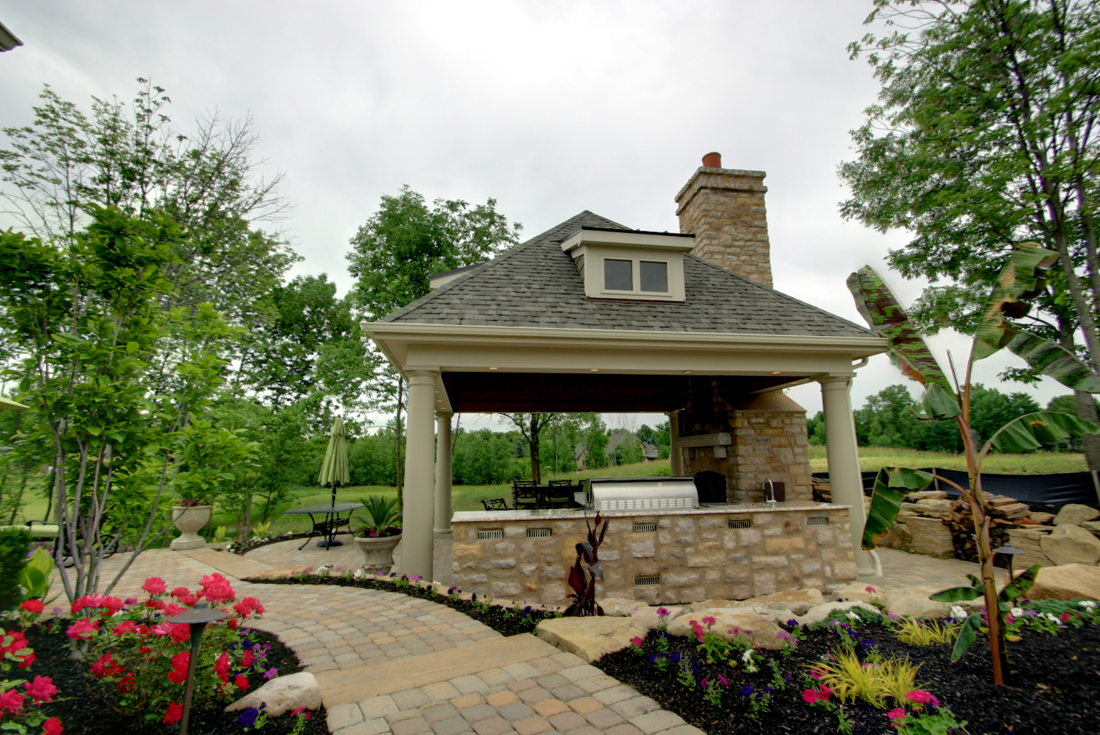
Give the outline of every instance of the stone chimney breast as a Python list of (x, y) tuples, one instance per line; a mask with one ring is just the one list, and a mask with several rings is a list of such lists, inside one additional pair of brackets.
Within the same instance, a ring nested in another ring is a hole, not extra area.
[(703, 164), (676, 196), (681, 233), (696, 235), (692, 254), (720, 267), (770, 287), (772, 280), (765, 202), (764, 172), (721, 168), (721, 155), (709, 152), (703, 159)]

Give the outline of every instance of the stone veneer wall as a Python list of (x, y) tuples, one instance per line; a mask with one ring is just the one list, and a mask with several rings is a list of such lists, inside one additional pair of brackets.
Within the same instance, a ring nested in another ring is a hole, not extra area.
[[(733, 443), (727, 447), (682, 448), (684, 475), (691, 476), (700, 471), (710, 470), (727, 476), (727, 498), (730, 502), (752, 503), (765, 501), (761, 485), (766, 479), (785, 483), (786, 500), (812, 501), (812, 476), (809, 460), (807, 427), (804, 409), (785, 395), (777, 392), (757, 396), (733, 406), (726, 406), (724, 419), (729, 425)], [(691, 431), (691, 426), (680, 429)]]
[(681, 232), (695, 235), (695, 245), (692, 254), (722, 268), (770, 287), (772, 283), (769, 240), (765, 204), (764, 172), (700, 167), (676, 197)]
[[(811, 508), (656, 515), (612, 515), (605, 540), (599, 551), (605, 577), (597, 586), (597, 597), (633, 598), (651, 604), (678, 604), (713, 599), (746, 599), (787, 589), (814, 588), (825, 591), (855, 579), (856, 571), (846, 507), (815, 506)], [(576, 544), (587, 540), (584, 517), (533, 517), (520, 520), (504, 511), (498, 521), (480, 513), (470, 513), (478, 520), (464, 521), (458, 512), (453, 520), (453, 583), (465, 592), (554, 605), (567, 604), (567, 570), (576, 562)], [(478, 530), (502, 530), (502, 539), (478, 540)], [(828, 516), (828, 526), (810, 526), (805, 522), (809, 516)], [(634, 585), (637, 577), (658, 577), (661, 583), (650, 586)], [(527, 537), (527, 529), (551, 529), (550, 537)], [(655, 532), (634, 532), (634, 524), (656, 524)], [(729, 528), (729, 520), (751, 521), (751, 528)]]

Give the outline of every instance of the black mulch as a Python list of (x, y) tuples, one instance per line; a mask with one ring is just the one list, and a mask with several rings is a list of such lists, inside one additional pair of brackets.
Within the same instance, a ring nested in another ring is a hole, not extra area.
[[(153, 735), (179, 734), (179, 727), (160, 724), (149, 725), (116, 712), (87, 667), (72, 659), (68, 639), (62, 632), (63, 626), (55, 626), (53, 632), (48, 633), (36, 626), (26, 633), (30, 645), (35, 651), (36, 661), (26, 674), (51, 677), (58, 690), (57, 699), (41, 707), (46, 716), (60, 719), (67, 735), (119, 735), (119, 731)], [(238, 723), (239, 712), (228, 714), (221, 712), (224, 702), (219, 706), (192, 710), (189, 732), (204, 735), (240, 734), (244, 728)], [(253, 630), (257, 643), (272, 646), (264, 665), (276, 667), (282, 676), (303, 670), (293, 651), (278, 641), (277, 636), (258, 630)], [(261, 732), (274, 734), (291, 733), (297, 719), (284, 715), (269, 719)], [(327, 735), (325, 710), (314, 710), (303, 732), (307, 735)]]
[(322, 537), (306, 532), (289, 533), (258, 540), (253, 539), (227, 540), (232, 549), (232, 553), (242, 557), (247, 553), (266, 546), (287, 541), (302, 539), (312, 536), (319, 539)]
[(382, 581), (369, 577), (358, 580), (336, 575), (320, 576), (309, 574), (283, 579), (246, 579), (242, 581), (260, 584), (289, 584), (334, 585), (401, 593), (447, 606), (481, 622), (505, 636), (510, 636), (523, 633), (532, 633), (539, 622), (546, 618), (560, 617), (558, 613), (528, 606), (507, 608), (481, 600), (473, 601), (461, 600), (457, 594), (447, 595), (447, 589), (422, 588), (413, 584), (402, 585), (391, 581)]
[[(889, 630), (876, 626), (859, 630), (864, 641), (871, 639), (882, 654), (908, 658), (921, 665), (917, 680), (953, 710), (957, 719), (968, 721), (965, 732), (975, 735), (1011, 734), (1016, 735), (1097, 735), (1100, 731), (1100, 626), (1088, 625), (1079, 629), (1065, 628), (1056, 636), (1029, 630), (1022, 641), (1010, 644), (1011, 686), (996, 687), (992, 684), (988, 644), (981, 637), (957, 664), (949, 662), (951, 646), (916, 647), (899, 642)], [(792, 656), (768, 651), (758, 674), (746, 674), (742, 666), (707, 664), (694, 639), (670, 637), (668, 651), (692, 657), (700, 669), (694, 680), (723, 674), (730, 683), (717, 709), (704, 702), (698, 683), (693, 690), (676, 681), (677, 667), (669, 664), (665, 672), (659, 672), (649, 658), (658, 651), (655, 631), (646, 641), (643, 656), (628, 649), (605, 656), (595, 665), (712, 735), (731, 733), (790, 733), (800, 735), (837, 732), (837, 716), (802, 701), (808, 667), (837, 646), (837, 632), (823, 629), (810, 632)], [(857, 735), (894, 733), (885, 712), (862, 703), (845, 705)], [(741, 689), (750, 685), (757, 697), (765, 685), (773, 686), (773, 672), (767, 661), (776, 661), (786, 688), (774, 694), (769, 710), (752, 719), (748, 718), (750, 698)]]

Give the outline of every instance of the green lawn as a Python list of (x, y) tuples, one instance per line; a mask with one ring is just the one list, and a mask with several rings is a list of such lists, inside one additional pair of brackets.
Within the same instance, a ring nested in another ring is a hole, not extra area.
[[(984, 462), (983, 471), (992, 474), (1027, 475), (1084, 472), (1089, 470), (1083, 454), (1072, 453), (1036, 452), (1029, 454), (991, 454)], [(915, 468), (928, 467), (939, 467), (945, 469), (966, 470), (966, 456), (940, 452), (930, 452), (907, 449), (882, 447), (861, 447), (859, 451), (861, 471), (877, 471), (883, 467), (900, 466)], [(828, 470), (825, 446), (810, 446), (810, 462), (813, 472), (824, 472)]]

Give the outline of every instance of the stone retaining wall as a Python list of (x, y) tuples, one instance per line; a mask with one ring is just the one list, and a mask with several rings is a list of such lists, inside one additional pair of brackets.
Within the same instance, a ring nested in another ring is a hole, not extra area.
[[(748, 599), (787, 589), (813, 588), (825, 591), (855, 579), (856, 571), (846, 506), (815, 506), (793, 509), (706, 510), (660, 514), (614, 514), (599, 554), (605, 578), (597, 584), (597, 597), (630, 598), (653, 604), (677, 604), (713, 599)], [(584, 516), (515, 518), (518, 512), (455, 514), (453, 554), (454, 584), (465, 592), (554, 605), (567, 604), (567, 572), (576, 560), (576, 545), (587, 540)], [(479, 539), (479, 532), (499, 531), (501, 538)], [(828, 525), (807, 525), (809, 517), (828, 520)], [(655, 530), (634, 530), (649, 523)]]

